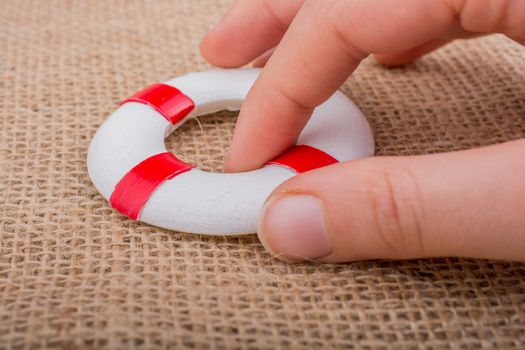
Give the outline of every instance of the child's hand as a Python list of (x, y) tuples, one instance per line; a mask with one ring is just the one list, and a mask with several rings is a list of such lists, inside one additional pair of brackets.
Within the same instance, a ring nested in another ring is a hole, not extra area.
[[(337, 164), (296, 176), (276, 189), (264, 207), (258, 233), (263, 244), (273, 253), (290, 260), (309, 259), (336, 262), (375, 258), (412, 258), (438, 256), (457, 256), (525, 260), (525, 139), (475, 150), (445, 154), (414, 157), (378, 157)], [(202, 42), (202, 53), (214, 65), (234, 68), (258, 58), (260, 63), (275, 50), (242, 106), (226, 166), (228, 171), (243, 171), (258, 168), (293, 144), (316, 106), (326, 100), (349, 76), (369, 53), (375, 53), (379, 61), (386, 64), (407, 63), (455, 38), (498, 32), (525, 44), (525, 0), (519, 0), (239, 0), (222, 21)]]

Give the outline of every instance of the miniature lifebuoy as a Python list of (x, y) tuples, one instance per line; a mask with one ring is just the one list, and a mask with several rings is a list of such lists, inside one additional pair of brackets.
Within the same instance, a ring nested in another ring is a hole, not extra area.
[(88, 171), (94, 185), (115, 209), (128, 216), (156, 226), (179, 231), (204, 234), (235, 235), (255, 232), (258, 214), (267, 196), (280, 184), (298, 173), (334, 163), (374, 155), (373, 135), (367, 122), (357, 107), (341, 92), (337, 92), (316, 109), (300, 136), (296, 146), (258, 170), (240, 173), (215, 173), (203, 171), (178, 159), (165, 149), (164, 138), (188, 119), (226, 109), (237, 111), (259, 73), (259, 69), (233, 69), (193, 73), (175, 78), (164, 83), (153, 85), (125, 100), (121, 105), (101, 126), (92, 140), (88, 154)]

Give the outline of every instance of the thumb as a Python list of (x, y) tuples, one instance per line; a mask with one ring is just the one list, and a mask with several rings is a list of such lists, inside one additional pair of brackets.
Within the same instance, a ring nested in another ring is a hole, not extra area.
[(525, 140), (521, 140), (474, 150), (434, 155), (407, 157), (378, 157), (337, 164), (298, 175), (283, 184), (272, 193), (261, 212), (258, 235), (265, 247), (275, 255), (288, 260), (319, 260), (325, 262), (341, 262), (376, 258), (399, 259), (446, 256), (525, 260), (525, 163), (523, 159)]

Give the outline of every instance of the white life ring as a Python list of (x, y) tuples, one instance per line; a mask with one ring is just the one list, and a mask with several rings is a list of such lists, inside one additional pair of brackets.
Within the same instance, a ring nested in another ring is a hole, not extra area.
[(338, 91), (314, 111), (313, 115), (298, 139), (297, 146), (267, 165), (257, 170), (240, 173), (215, 173), (203, 171), (179, 160), (166, 150), (164, 142), (165, 137), (188, 119), (226, 109), (237, 111), (259, 73), (259, 69), (232, 69), (191, 73), (148, 88), (127, 99), (102, 125), (93, 138), (88, 151), (88, 169), (90, 178), (97, 189), (118, 210), (130, 217), (157, 226), (178, 231), (203, 234), (234, 235), (255, 232), (258, 214), (267, 196), (280, 184), (300, 172), (339, 161), (345, 161), (373, 155), (374, 151), (373, 135), (366, 120), (359, 110), (345, 95)]

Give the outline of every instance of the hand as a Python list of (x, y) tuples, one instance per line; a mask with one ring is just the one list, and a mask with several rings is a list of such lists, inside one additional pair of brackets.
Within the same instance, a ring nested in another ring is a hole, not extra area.
[[(435, 155), (408, 157), (378, 157), (341, 163), (298, 175), (278, 187), (268, 199), (261, 214), (258, 234), (265, 247), (275, 255), (290, 260), (314, 259), (326, 262), (339, 262), (376, 258), (402, 259), (441, 256), (462, 256), (482, 258), (525, 260), (525, 139), (473, 150)], [(244, 171), (258, 168), (293, 144), (315, 108), (333, 94), (368, 54), (373, 53), (381, 63), (394, 65), (408, 63), (456, 38), (475, 36), (494, 32), (503, 33), (521, 43), (525, 43), (525, 2), (521, 0), (292, 0), (238, 0), (219, 25), (202, 41), (201, 50), (205, 58), (217, 66), (236, 67), (254, 60), (260, 65), (268, 61), (242, 106), (226, 165), (226, 171)]]

